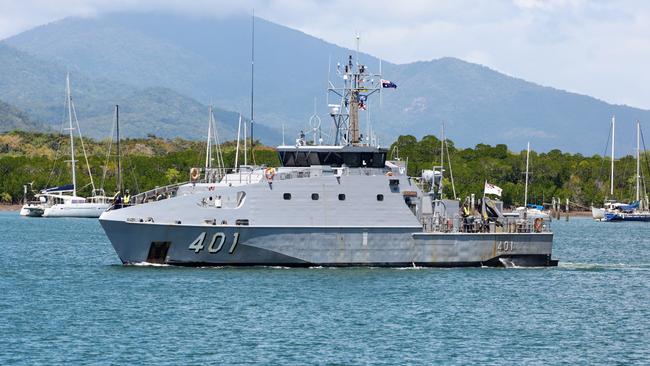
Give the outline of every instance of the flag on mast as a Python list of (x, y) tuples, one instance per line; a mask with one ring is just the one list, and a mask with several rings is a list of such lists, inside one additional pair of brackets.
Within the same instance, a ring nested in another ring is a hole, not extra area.
[(502, 191), (503, 190), (499, 187), (495, 185), (488, 183), (486, 179), (484, 189), (484, 195), (489, 194), (493, 194), (498, 196), (501, 197)]
[(382, 88), (397, 88), (397, 85), (389, 80), (381, 79), (381, 82)]

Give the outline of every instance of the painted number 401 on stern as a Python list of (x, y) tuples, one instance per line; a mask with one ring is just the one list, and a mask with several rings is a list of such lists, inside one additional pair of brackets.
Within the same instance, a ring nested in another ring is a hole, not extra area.
[(514, 250), (515, 245), (514, 241), (498, 241), (497, 244), (497, 251), (502, 252), (509, 252)]
[[(203, 231), (194, 241), (190, 243), (188, 249), (198, 253), (204, 249), (208, 248), (207, 249), (209, 253), (217, 253), (221, 251), (224, 246), (226, 242), (226, 234), (220, 232), (216, 233), (210, 238), (209, 242), (206, 247), (206, 239), (207, 233)], [(228, 252), (229, 254), (233, 254), (237, 245), (239, 241), (239, 233), (237, 232), (233, 234), (233, 240)]]

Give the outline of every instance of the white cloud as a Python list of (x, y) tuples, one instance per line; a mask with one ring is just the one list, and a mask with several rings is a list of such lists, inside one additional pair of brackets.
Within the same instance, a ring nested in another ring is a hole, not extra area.
[(512, 0), (508, 1), (432, 0), (393, 1), (389, 0), (334, 0), (325, 2), (316, 0), (246, 0), (240, 1), (184, 0), (61, 0), (57, 1), (37, 0), (0, 0), (0, 39), (36, 26), (71, 15), (89, 16), (117, 10), (133, 10), (142, 11), (161, 10), (216, 17), (247, 13), (254, 7), (259, 16), (350, 48), (354, 48), (354, 33), (361, 32), (361, 46), (364, 51), (398, 63), (452, 56), (483, 64), (509, 74), (539, 83), (590, 95), (615, 103), (623, 103), (650, 109), (650, 75), (647, 71), (647, 63), (650, 57), (650, 2), (641, 0), (601, 1), (575, 0)]

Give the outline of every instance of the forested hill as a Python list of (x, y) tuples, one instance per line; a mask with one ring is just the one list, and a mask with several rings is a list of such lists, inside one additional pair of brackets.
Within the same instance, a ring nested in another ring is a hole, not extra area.
[[(564, 151), (592, 154), (601, 152), (606, 139), (611, 116), (616, 115), (618, 120), (617, 145), (622, 153), (632, 152), (635, 120), (650, 121), (650, 111), (607, 103), (590, 96), (581, 95), (531, 83), (476, 64), (453, 58), (440, 59), (406, 64), (383, 63), (383, 75), (398, 85), (397, 90), (384, 91), (381, 113), (371, 101), (369, 110), (375, 121), (373, 127), (384, 144), (392, 142), (401, 134), (412, 134), (418, 138), (439, 131), (440, 122), (445, 122), (449, 133), (461, 147), (473, 146), (478, 143), (501, 144), (522, 148), (530, 140), (540, 152), (558, 148)], [(5, 40), (6, 44), (44, 60), (51, 60), (75, 72), (94, 76), (98, 96), (117, 92), (111, 83), (119, 83), (145, 90), (161, 87), (205, 105), (212, 103), (221, 108), (234, 111), (248, 111), (250, 106), (250, 17), (196, 17), (176, 14), (125, 12), (85, 18), (69, 18), (35, 28)], [(313, 100), (317, 96), (317, 109), (325, 122), (326, 116), (325, 92), (329, 59), (333, 76), (337, 62), (344, 62), (353, 51), (272, 22), (256, 18), (255, 82), (256, 119), (279, 131), (284, 123), (288, 133), (304, 129), (313, 111)], [(28, 90), (34, 100), (40, 100), (44, 92), (30, 84), (14, 83), (12, 89), (2, 89), (1, 98), (31, 112), (18, 96)], [(165, 112), (156, 115), (155, 110), (170, 111), (162, 101), (145, 110), (156, 124), (163, 120)], [(140, 93), (123, 91), (124, 97), (140, 106), (165, 98), (138, 100)], [(375, 72), (379, 71), (379, 59), (362, 53), (359, 60)], [(178, 130), (161, 128), (159, 135), (167, 137), (191, 137)], [(423, 47), (437, 47), (424, 38), (417, 43)], [(177, 100), (172, 111), (184, 105), (185, 100)], [(51, 73), (62, 86), (62, 74)], [(28, 107), (35, 110), (43, 107), (35, 104)], [(8, 76), (23, 75), (12, 71)], [(176, 113), (174, 120), (185, 117)], [(353, 44), (352, 31), (348, 45)], [(278, 142), (265, 139), (268, 144)]]
[[(168, 137), (180, 137), (188, 139), (204, 139), (207, 133), (208, 103), (201, 103), (192, 98), (168, 88), (157, 86), (135, 87), (122, 78), (112, 79), (101, 79), (95, 74), (82, 72), (78, 68), (55, 62), (51, 57), (40, 58), (1, 43), (0, 45), (0, 99), (22, 110), (24, 117), (42, 122), (46, 126), (56, 131), (60, 130), (63, 119), (67, 118), (64, 107), (66, 74), (70, 73), (73, 99), (75, 103), (76, 111), (84, 136), (99, 138), (108, 137), (113, 121), (114, 104), (120, 104), (123, 137), (144, 137), (150, 134)], [(236, 133), (239, 117), (238, 113), (225, 110), (216, 106), (213, 110), (222, 138), (233, 139)], [(255, 131), (257, 136), (267, 140), (276, 142), (280, 140), (280, 133), (257, 122)], [(22, 127), (0, 118), (0, 130), (9, 130)]]
[(35, 131), (43, 131), (49, 129), (41, 123), (33, 120), (23, 111), (16, 107), (0, 100), (0, 132), (5, 132), (14, 130)]
[[(53, 134), (12, 132), (0, 134), (0, 193), (5, 201), (18, 202), (22, 197), (22, 185), (32, 181), (38, 190), (47, 186), (69, 183), (70, 173), (64, 155), (69, 151), (67, 136)], [(568, 198), (573, 202), (584, 207), (603, 201), (609, 188), (608, 160), (598, 156), (586, 156), (553, 150), (546, 153), (531, 152), (529, 202), (540, 203), (550, 202), (551, 197)], [(453, 172), (458, 197), (463, 198), (472, 193), (480, 195), (486, 180), (503, 188), (503, 198), (506, 205), (522, 205), (524, 192), (525, 151), (510, 151), (505, 144), (494, 145), (479, 144), (472, 148), (456, 148), (453, 141), (447, 140), (452, 167), (446, 166), (445, 193), (449, 198), (453, 196), (450, 176)], [(200, 142), (181, 139), (164, 139), (151, 136), (147, 138), (123, 140), (124, 162), (126, 184), (134, 191), (141, 191), (180, 181), (187, 181), (190, 167), (202, 166), (205, 158), (205, 145)], [(426, 136), (420, 140), (408, 135), (402, 136), (391, 146), (391, 151), (399, 152), (399, 159), (408, 160), (408, 171), (411, 176), (418, 177), (423, 169), (429, 169), (440, 161), (440, 140), (434, 136)], [(102, 185), (111, 193), (115, 186), (115, 157), (110, 158), (105, 178), (103, 172), (109, 142), (86, 139), (85, 143), (96, 184)], [(616, 197), (625, 201), (633, 197), (635, 161), (631, 155), (616, 161)], [(255, 150), (256, 163), (277, 166), (279, 162), (273, 148), (257, 146)], [(77, 177), (88, 195), (90, 189), (84, 160), (79, 158)], [(234, 166), (234, 142), (223, 144), (226, 166)], [(644, 152), (642, 163), (644, 177), (648, 177), (648, 159)]]

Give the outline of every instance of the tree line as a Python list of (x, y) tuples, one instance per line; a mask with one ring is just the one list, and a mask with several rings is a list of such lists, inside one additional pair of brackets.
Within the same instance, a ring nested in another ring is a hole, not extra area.
[[(586, 208), (593, 204), (600, 205), (609, 197), (610, 185), (610, 158), (597, 155), (587, 156), (577, 153), (565, 153), (555, 149), (544, 153), (530, 152), (528, 203), (549, 204), (553, 197), (570, 200), (575, 206)], [(478, 196), (482, 195), (485, 180), (503, 189), (502, 196), (505, 206), (523, 206), (526, 165), (526, 150), (516, 152), (510, 151), (504, 143), (493, 146), (478, 143), (474, 148), (456, 148), (452, 140), (446, 140), (445, 162), (444, 193), (446, 197), (453, 197), (450, 175), (453, 173), (457, 196), (461, 199), (473, 193)], [(404, 160), (408, 160), (408, 174), (418, 177), (423, 169), (430, 169), (435, 165), (440, 165), (442, 143), (436, 136), (426, 136), (418, 141), (413, 135), (400, 136), (390, 149), (392, 159), (398, 154)], [(629, 201), (635, 197), (636, 157), (628, 155), (615, 160), (614, 197), (620, 200)], [(648, 158), (645, 152), (641, 152), (641, 177), (648, 176)], [(645, 187), (642, 178), (641, 193), (644, 197)]]
[[(20, 203), (23, 197), (23, 185), (31, 183), (34, 190), (71, 183), (69, 136), (47, 133), (13, 132), (0, 134), (0, 201), (4, 203)], [(205, 163), (205, 142), (181, 139), (165, 139), (150, 135), (146, 138), (121, 139), (123, 185), (133, 193), (141, 192), (157, 187), (189, 180), (189, 172), (192, 167), (203, 167)], [(88, 158), (88, 165), (83, 157), (81, 141), (75, 138), (77, 191), (80, 196), (91, 196), (92, 186), (88, 172), (89, 166), (96, 189), (102, 187), (107, 194), (111, 195), (116, 191), (117, 181), (117, 159), (115, 143), (107, 140), (100, 141), (84, 138), (83, 142)], [(260, 145), (258, 141), (255, 147), (255, 163), (276, 166), (280, 163), (274, 149)], [(233, 140), (221, 145), (224, 163), (227, 167), (234, 167), (236, 144)], [(252, 164), (253, 160), (249, 149), (248, 154), (248, 163)], [(243, 164), (243, 152), (240, 151), (240, 164)]]

